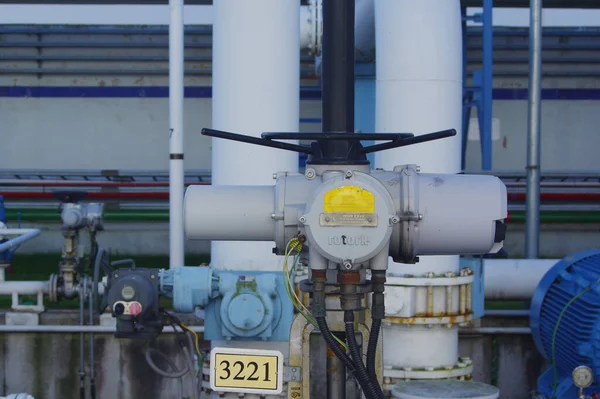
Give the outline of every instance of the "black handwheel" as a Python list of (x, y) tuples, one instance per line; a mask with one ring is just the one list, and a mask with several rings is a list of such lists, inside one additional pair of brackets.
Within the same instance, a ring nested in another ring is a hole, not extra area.
[[(108, 305), (106, 292), (109, 290), (110, 280), (113, 270), (110, 264), (109, 259), (108, 251), (102, 248), (100, 248), (97, 253), (94, 264), (93, 279), (93, 300), (98, 314), (103, 314)], [(100, 273), (101, 269), (108, 278), (108, 282), (101, 302), (99, 302), (99, 295), (98, 288), (100, 281)]]

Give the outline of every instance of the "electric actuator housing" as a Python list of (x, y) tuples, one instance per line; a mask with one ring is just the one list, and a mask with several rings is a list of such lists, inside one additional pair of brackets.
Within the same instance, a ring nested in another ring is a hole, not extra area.
[(294, 173), (277, 173), (275, 186), (190, 186), (186, 193), (184, 206), (186, 235), (188, 239), (232, 241), (274, 241), (276, 245), (275, 253), (282, 256), (287, 242), (301, 234), (306, 235), (311, 269), (340, 268), (344, 270), (370, 269), (383, 270), (387, 268), (389, 255), (397, 262), (414, 263), (419, 255), (477, 255), (496, 252), (501, 249), (504, 239), (504, 220), (507, 215), (506, 186), (495, 176), (419, 173), (416, 165), (396, 166), (393, 171), (371, 170), (368, 165), (340, 165), (336, 167), (312, 165), (305, 170), (305, 175)]

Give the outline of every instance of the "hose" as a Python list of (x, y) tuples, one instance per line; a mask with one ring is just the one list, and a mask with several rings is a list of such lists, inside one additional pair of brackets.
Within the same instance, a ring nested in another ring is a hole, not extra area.
[(381, 399), (385, 398), (383, 392), (379, 386), (376, 379), (371, 377), (367, 372), (362, 360), (362, 354), (356, 340), (356, 335), (354, 327), (354, 311), (344, 311), (344, 320), (345, 324), (346, 338), (351, 356), (357, 369), (357, 374), (360, 374), (365, 383), (362, 387), (365, 394), (369, 393), (368, 397)]
[[(188, 369), (187, 365), (183, 372), (177, 370), (177, 366), (165, 355), (161, 352), (155, 349), (151, 348), (147, 348), (145, 352), (146, 361), (153, 370), (160, 375), (167, 378), (178, 378), (178, 397), (183, 399), (183, 385), (181, 377), (187, 373)], [(158, 355), (171, 369), (174, 373), (169, 373), (157, 367), (154, 363), (151, 357), (151, 353)]]
[(322, 335), (329, 347), (339, 359), (343, 362), (346, 367), (346, 370), (352, 374), (358, 382), (362, 389), (367, 399), (374, 399), (379, 398), (377, 395), (373, 396), (373, 392), (367, 389), (369, 380), (365, 370), (364, 374), (358, 372), (354, 362), (345, 352), (341, 350), (330, 330), (324, 317), (315, 317), (317, 324)]
[[(168, 378), (180, 378), (184, 376), (189, 370), (189, 365), (186, 364), (183, 370), (178, 370), (167, 356), (163, 353), (153, 348), (147, 348), (145, 352), (145, 356), (146, 360), (151, 368), (157, 373), (162, 376)], [(159, 357), (169, 365), (173, 372), (168, 372), (159, 368), (152, 359), (152, 355)]]
[(367, 372), (370, 377), (377, 380), (375, 369), (376, 369), (375, 364), (377, 350), (378, 338), (380, 333), (381, 323), (381, 319), (373, 319), (370, 333), (368, 342), (366, 364)]

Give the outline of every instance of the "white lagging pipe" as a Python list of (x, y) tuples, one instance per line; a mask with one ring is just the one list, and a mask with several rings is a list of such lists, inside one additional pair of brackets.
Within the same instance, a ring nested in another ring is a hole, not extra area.
[(19, 236), (15, 238), (10, 239), (6, 242), (0, 244), (0, 252), (2, 252), (13, 249), (15, 247), (37, 236), (41, 233), (39, 229), (2, 229), (0, 232), (0, 238), (4, 236), (6, 237), (11, 236)]
[[(399, 133), (410, 132), (416, 135), (453, 128), (460, 132), (456, 137), (375, 153), (375, 167), (390, 170), (396, 165), (415, 164), (420, 166), (423, 173), (458, 173), (461, 169), (462, 79), (462, 34), (460, 0), (380, 0), (375, 3), (375, 21), (377, 54), (376, 73), (376, 132), (381, 133)], [(384, 366), (398, 368), (442, 367), (455, 365), (458, 359), (458, 328), (437, 328), (390, 326), (383, 326)], [(423, 275), (433, 271), (436, 275), (459, 271), (459, 256), (429, 256), (420, 258), (420, 262), (415, 265), (390, 263), (388, 272), (398, 275), (410, 274)]]
[(185, 265), (184, 258), (185, 245), (184, 234), (184, 217), (183, 213), (184, 183), (184, 114), (183, 110), (184, 102), (184, 36), (183, 13), (183, 0), (169, 0), (170, 17), (169, 32), (169, 101), (170, 123), (169, 135), (170, 157), (169, 189), (170, 247), (170, 268)]
[(15, 293), (19, 295), (34, 295), (39, 293), (48, 294), (49, 290), (49, 281), (4, 281), (0, 283), (0, 295), (11, 295)]
[[(220, 0), (214, 3), (213, 46), (213, 89), (212, 128), (259, 137), (264, 132), (299, 132), (300, 20), (300, 3), (293, 1), (269, 0), (239, 1), (234, 0)], [(298, 171), (298, 153), (220, 139), (212, 139), (212, 185), (274, 185), (273, 174), (279, 171)], [(281, 272), (284, 258), (272, 254), (273, 242), (233, 242), (213, 241), (211, 245), (211, 266), (217, 270)], [(211, 341), (212, 347), (222, 346), (280, 350), (287, 358), (288, 342), (244, 341)], [(237, 394), (230, 394), (225, 397), (237, 398)], [(259, 396), (247, 395), (248, 399)]]
[(530, 300), (534, 293), (540, 280), (550, 268), (560, 261), (559, 259), (483, 259), (484, 273), (484, 280), (485, 298), (489, 300)]

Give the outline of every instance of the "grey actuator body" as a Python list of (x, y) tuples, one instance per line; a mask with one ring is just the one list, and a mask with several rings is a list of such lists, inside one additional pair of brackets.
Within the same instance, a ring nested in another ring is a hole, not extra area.
[(415, 165), (396, 166), (393, 171), (372, 171), (361, 166), (319, 171), (310, 167), (305, 174), (278, 173), (275, 186), (191, 186), (186, 193), (184, 206), (186, 235), (188, 239), (227, 241), (275, 241), (278, 255), (283, 255), (288, 240), (301, 234), (306, 235), (311, 269), (324, 269), (341, 265), (348, 270), (367, 268), (375, 270), (387, 268), (389, 255), (397, 262), (411, 263), (420, 255), (476, 255), (497, 252), (502, 246), (504, 235), (501, 223), (507, 216), (506, 186), (497, 178), (492, 176), (418, 173)]

